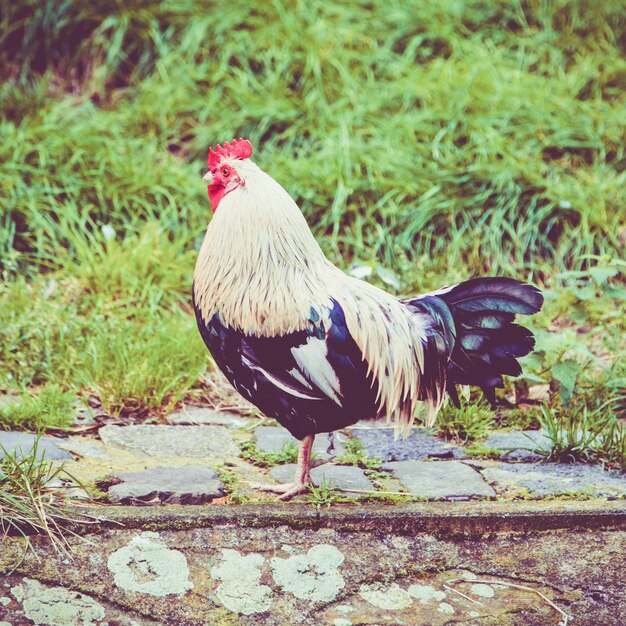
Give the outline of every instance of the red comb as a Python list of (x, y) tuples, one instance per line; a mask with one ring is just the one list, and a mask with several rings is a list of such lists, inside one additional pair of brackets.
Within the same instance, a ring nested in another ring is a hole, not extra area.
[(233, 157), (240, 160), (248, 158), (252, 155), (253, 148), (249, 140), (241, 138), (237, 140), (233, 139), (230, 143), (226, 142), (222, 146), (216, 145), (215, 149), (210, 148), (208, 154), (208, 168), (211, 170), (218, 167), (222, 158), (225, 157)]

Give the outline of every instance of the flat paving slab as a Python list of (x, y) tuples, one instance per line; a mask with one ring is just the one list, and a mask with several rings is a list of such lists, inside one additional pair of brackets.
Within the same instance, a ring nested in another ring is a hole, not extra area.
[(423, 431), (414, 430), (406, 440), (396, 440), (393, 428), (359, 428), (351, 431), (352, 436), (362, 442), (364, 451), (371, 457), (380, 459), (384, 461), (423, 460), (430, 458), (442, 458), (457, 459), (466, 457), (465, 453), (461, 447), (450, 444)]
[(236, 414), (205, 407), (188, 406), (166, 416), (166, 421), (172, 425), (218, 425), (239, 428), (244, 427), (250, 424), (252, 420), (244, 418)]
[(129, 504), (202, 504), (225, 494), (224, 486), (213, 469), (200, 465), (185, 465), (176, 467), (157, 467), (138, 472), (120, 472), (116, 477), (123, 481), (110, 487), (108, 493), (109, 500), (116, 503)]
[(394, 475), (411, 495), (418, 497), (432, 499), (454, 499), (487, 498), (495, 497), (496, 493), (475, 469), (459, 461), (432, 462), (424, 461), (400, 461), (384, 464), (383, 469), (392, 471)]
[[(374, 487), (371, 481), (367, 477), (362, 469), (352, 466), (328, 465), (326, 464), (312, 469), (311, 474), (311, 478), (316, 486), (325, 485), (331, 488), (346, 490), (353, 489), (374, 492)], [(269, 472), (269, 476), (280, 483), (287, 483), (292, 481), (294, 476), (296, 464), (287, 464), (273, 467)]]
[[(300, 441), (292, 436), (287, 430), (281, 427), (267, 426), (259, 426), (254, 431), (254, 439), (256, 446), (261, 452), (268, 453), (274, 453), (279, 452), (284, 448), (285, 444), (292, 444), (299, 447)], [(313, 454), (314, 458), (324, 460), (341, 455), (345, 450), (342, 442), (345, 438), (339, 433), (323, 433), (316, 436), (313, 447)]]
[(626, 497), (626, 476), (620, 473), (604, 470), (596, 466), (580, 464), (572, 465), (547, 463), (543, 464), (519, 463), (514, 464), (496, 463), (484, 463), (481, 472), (487, 481), (495, 485), (500, 494), (505, 495), (509, 492), (515, 493), (525, 489), (531, 495), (542, 497), (569, 494), (579, 494), (584, 497)]
[(66, 451), (58, 446), (63, 443), (64, 439), (45, 436), (41, 436), (37, 441), (37, 436), (31, 433), (19, 432), (0, 431), (0, 458), (4, 458), (7, 453), (15, 453), (17, 458), (22, 458), (32, 455), (35, 445), (37, 446), (37, 457), (52, 460), (68, 460), (73, 457)]
[(234, 440), (231, 431), (225, 426), (198, 426), (138, 425), (126, 426), (106, 425), (99, 429), (99, 436), (107, 448), (116, 447), (128, 450), (149, 457), (164, 457), (211, 458), (218, 459), (227, 458), (238, 455), (239, 449)]
[(61, 440), (57, 445), (64, 450), (70, 452), (79, 457), (84, 457), (103, 460), (110, 460), (110, 455), (103, 443), (90, 437), (76, 436), (72, 436), (65, 439)]
[(551, 441), (545, 431), (531, 430), (525, 430), (519, 431), (497, 432), (493, 433), (485, 440), (484, 444), (488, 447), (497, 449), (507, 460), (540, 461), (546, 457), (538, 453), (537, 450), (548, 451), (551, 449)]

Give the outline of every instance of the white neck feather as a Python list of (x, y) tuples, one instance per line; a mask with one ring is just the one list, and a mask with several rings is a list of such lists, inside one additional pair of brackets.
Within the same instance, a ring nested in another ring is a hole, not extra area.
[(324, 278), (329, 272), (337, 271), (326, 259), (298, 206), (281, 186), (249, 160), (238, 163), (238, 172), (245, 181), (245, 185), (226, 195), (222, 200), (207, 230), (196, 266), (194, 285), (196, 301), (206, 322), (218, 311), (223, 323), (254, 335), (271, 335), (283, 334), (304, 328), (310, 316), (311, 306), (321, 306), (329, 298), (328, 283)]

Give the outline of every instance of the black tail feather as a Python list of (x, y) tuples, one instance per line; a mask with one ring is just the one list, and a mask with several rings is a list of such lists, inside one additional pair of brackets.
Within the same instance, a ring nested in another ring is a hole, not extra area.
[(433, 294), (445, 302), (451, 312), (456, 330), (456, 340), (449, 362), (447, 374), (447, 390), (454, 403), (458, 405), (458, 398), (455, 385), (472, 385), (480, 387), (491, 404), (495, 404), (495, 389), (503, 386), (502, 375), (518, 376), (522, 371), (517, 358), (527, 355), (534, 347), (534, 337), (528, 329), (512, 322), (517, 314), (533, 314), (540, 310), (543, 303), (543, 296), (537, 287), (512, 279), (494, 277), (473, 279)]

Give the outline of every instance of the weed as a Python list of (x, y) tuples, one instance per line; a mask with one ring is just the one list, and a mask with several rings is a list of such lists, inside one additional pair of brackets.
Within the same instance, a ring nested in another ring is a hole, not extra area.
[(365, 472), (366, 476), (372, 480), (376, 480), (385, 479), (389, 478), (391, 474), (389, 471), (374, 469), (366, 469)]
[(92, 519), (69, 508), (61, 487), (51, 485), (64, 476), (76, 483), (62, 465), (55, 465), (41, 456), (38, 452), (37, 440), (29, 456), (22, 457), (16, 452), (4, 452), (4, 456), (0, 461), (0, 530), (4, 533), (16, 533), (22, 535), (28, 542), (28, 535), (35, 533), (45, 534), (56, 549), (68, 555), (71, 550), (66, 536), (75, 534), (65, 526), (70, 522), (90, 523)]
[(464, 404), (459, 408), (449, 404), (440, 411), (437, 424), (439, 429), (439, 433), (446, 438), (463, 442), (472, 441), (484, 437), (489, 431), (494, 423), (494, 414), (490, 407), (483, 401), (471, 404), (470, 403)]
[(216, 470), (224, 486), (229, 503), (234, 504), (245, 504), (249, 502), (251, 498), (248, 495), (239, 493), (237, 489), (240, 483), (238, 475), (232, 468), (225, 465), (220, 465)]
[(384, 504), (391, 504), (411, 502), (425, 502), (430, 501), (428, 497), (413, 496), (412, 494), (400, 492), (395, 493), (393, 492), (372, 492), (372, 493), (362, 497), (360, 501), (363, 502), (379, 503)]
[(344, 444), (344, 451), (340, 457), (338, 457), (337, 462), (341, 464), (358, 466), (363, 469), (378, 469), (382, 464), (382, 460), (375, 458), (370, 458), (368, 454), (364, 449), (363, 444), (358, 438), (349, 438)]
[(328, 507), (336, 503), (344, 503), (359, 504), (359, 498), (347, 496), (340, 492), (335, 490), (332, 484), (327, 482), (323, 477), (320, 485), (311, 485), (308, 492), (305, 497), (305, 502), (314, 506), (317, 508)]
[(542, 411), (541, 424), (551, 442), (551, 448), (543, 453), (548, 459), (563, 462), (597, 462), (614, 465), (626, 470), (626, 429), (611, 412), (601, 409), (590, 411), (586, 405), (564, 413), (545, 406)]
[(495, 415), (495, 419), (499, 428), (505, 428), (519, 430), (530, 430), (539, 428), (539, 421), (540, 407), (533, 407), (531, 408), (499, 408)]
[(337, 495), (333, 488), (327, 484), (324, 478), (319, 486), (311, 485), (305, 499), (307, 503), (314, 505), (317, 508), (326, 507), (330, 507), (332, 503), (337, 501)]
[(248, 441), (244, 442), (240, 445), (242, 458), (255, 465), (262, 468), (272, 467), (279, 464), (296, 463), (298, 455), (298, 445), (294, 442), (289, 440), (284, 442), (280, 450), (276, 452), (268, 453), (260, 451), (253, 441)]
[(479, 443), (474, 443), (465, 447), (464, 451), (470, 458), (487, 459), (499, 459), (502, 455), (502, 451), (498, 449)]

